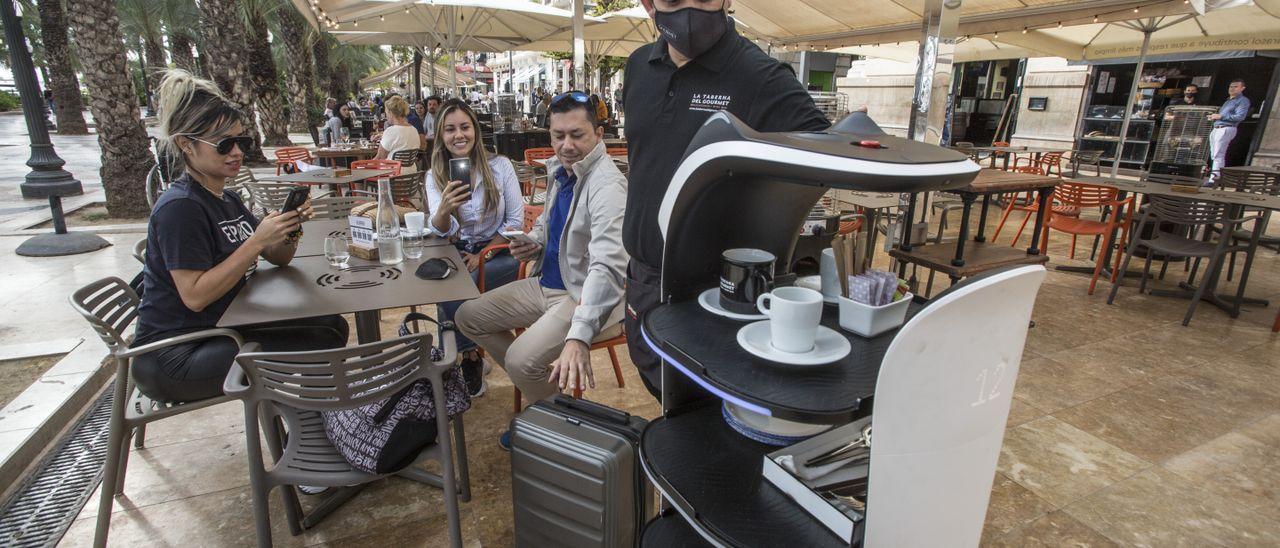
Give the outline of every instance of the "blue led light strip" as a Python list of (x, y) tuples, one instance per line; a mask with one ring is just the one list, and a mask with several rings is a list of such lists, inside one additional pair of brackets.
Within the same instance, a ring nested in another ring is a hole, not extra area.
[(693, 373), (675, 359), (663, 351), (649, 336), (646, 329), (642, 324), (640, 333), (648, 346), (665, 361), (671, 364), (684, 375), (715, 395), (734, 404), (758, 414), (773, 417), (771, 411), (757, 404), (745, 401), (726, 392)]

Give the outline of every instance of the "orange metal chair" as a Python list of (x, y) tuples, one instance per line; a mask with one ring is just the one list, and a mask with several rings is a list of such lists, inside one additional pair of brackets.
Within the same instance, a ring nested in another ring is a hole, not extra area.
[(547, 188), (547, 173), (545, 167), (534, 160), (545, 160), (555, 156), (554, 150), (550, 147), (535, 147), (524, 150), (524, 162), (530, 166), (535, 170), (535, 176), (523, 185), (522, 191), (525, 196), (532, 196), (539, 189), (543, 189)]
[[(1023, 157), (1015, 157), (1011, 170), (1015, 171), (1045, 175), (1056, 174), (1060, 179), (1062, 176), (1062, 169), (1061, 165), (1063, 154), (1062, 152), (1046, 152), (1037, 160), (1029, 156)], [(1038, 171), (1030, 171), (1025, 168), (1038, 168)], [(1026, 166), (1019, 165), (1025, 160)]]
[(311, 164), (313, 160), (309, 150), (303, 147), (284, 147), (276, 150), (275, 154), (276, 160), (277, 176), (281, 174), (282, 170), (290, 173), (296, 172), (297, 168), (296, 162), (300, 160)]
[[(384, 159), (368, 159), (366, 160), (357, 160), (350, 162), (349, 168), (353, 170), (362, 169), (393, 170), (387, 177), (395, 177), (401, 174), (402, 165), (399, 161)], [(366, 178), (364, 182), (376, 185), (378, 177)], [(351, 190), (355, 190), (354, 183), (349, 185)]]
[[(994, 151), (991, 155), (991, 167), (995, 167), (996, 160), (999, 159), (1004, 158), (1007, 153), (1000, 151)], [(991, 144), (992, 147), (1006, 147), (1010, 146), (1010, 143), (1002, 141), (993, 141)], [(1016, 160), (1016, 154), (1014, 158)]]
[[(1123, 200), (1117, 200), (1118, 190), (1110, 187), (1074, 182), (1068, 182), (1056, 187), (1053, 192), (1053, 199), (1063, 207), (1074, 208), (1078, 215), (1063, 215), (1056, 212), (1057, 207), (1051, 208), (1046, 216), (1045, 229), (1041, 235), (1040, 249), (1046, 256), (1050, 229), (1072, 234), (1071, 258), (1075, 259), (1075, 249), (1078, 235), (1100, 236), (1102, 240), (1101, 252), (1097, 258), (1088, 293), (1092, 295), (1100, 275), (1105, 254), (1111, 249), (1113, 235), (1118, 228), (1121, 232), (1120, 241), (1113, 264), (1118, 266), (1122, 260), (1132, 219), (1134, 198), (1131, 196)], [(1097, 221), (1078, 217), (1079, 210), (1090, 207), (1111, 208), (1111, 214), (1106, 221)], [(1119, 269), (1114, 266), (1111, 281), (1116, 279)]]
[(609, 156), (613, 156), (628, 157), (628, 149), (624, 147), (606, 147), (606, 152)]
[[(1039, 204), (1033, 191), (1014, 193), (1006, 197), (1007, 201), (996, 230), (991, 239), (991, 243), (995, 243), (1009, 216), (1015, 210), (1025, 212), (1024, 218), (1010, 247), (1016, 247), (1020, 238), (1028, 222), (1038, 212)], [(1057, 203), (1051, 196), (1051, 204), (1050, 209), (1052, 213), (1063, 216), (1078, 217), (1081, 209), (1073, 205)], [(1024, 166), (1020, 169), (1029, 169)]]

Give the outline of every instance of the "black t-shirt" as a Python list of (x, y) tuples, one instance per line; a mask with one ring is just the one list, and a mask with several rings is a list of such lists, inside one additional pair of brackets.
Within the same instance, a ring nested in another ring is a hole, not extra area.
[[(231, 290), (199, 312), (186, 308), (171, 277), (170, 270), (208, 270), (226, 259), (254, 233), (258, 222), (235, 193), (224, 190), (221, 198), (217, 197), (184, 174), (161, 195), (154, 207), (149, 221), (144, 270), (144, 294), (140, 305), (135, 346), (185, 333), (214, 327), (244, 283), (243, 278)], [(245, 274), (246, 279), (256, 267), (256, 261)]]
[(663, 241), (657, 222), (658, 211), (667, 189), (689, 142), (709, 116), (724, 109), (752, 128), (764, 132), (824, 130), (831, 125), (789, 67), (770, 57), (753, 43), (737, 33), (731, 20), (727, 31), (711, 49), (678, 69), (670, 58), (665, 38), (641, 47), (632, 54), (627, 62), (623, 99), (627, 112), (625, 131), (629, 152), (629, 184), (624, 225), (624, 246), (632, 258), (655, 268), (661, 266)]

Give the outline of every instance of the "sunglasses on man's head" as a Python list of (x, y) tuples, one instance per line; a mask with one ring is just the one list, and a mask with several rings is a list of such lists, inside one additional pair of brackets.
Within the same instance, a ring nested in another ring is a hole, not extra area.
[(198, 138), (192, 138), (195, 140), (213, 146), (218, 154), (223, 155), (229, 154), (234, 146), (238, 147), (241, 152), (247, 152), (254, 142), (252, 137), (246, 136), (236, 136), (234, 137), (224, 137), (215, 143)]
[(558, 104), (567, 99), (572, 100), (576, 102), (586, 104), (592, 100), (589, 95), (580, 91), (568, 91), (554, 96), (551, 101), (552, 106)]

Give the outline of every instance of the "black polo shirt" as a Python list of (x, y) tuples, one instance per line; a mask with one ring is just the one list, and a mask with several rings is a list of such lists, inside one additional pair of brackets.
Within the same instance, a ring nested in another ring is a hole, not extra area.
[(634, 51), (627, 63), (623, 102), (626, 106), (625, 134), (629, 151), (629, 181), (624, 228), (624, 246), (632, 258), (654, 268), (661, 267), (663, 242), (657, 221), (658, 211), (667, 189), (689, 143), (708, 117), (721, 109), (730, 112), (755, 130), (765, 132), (824, 130), (830, 125), (789, 66), (770, 57), (751, 41), (738, 35), (731, 18), (728, 30), (711, 49), (678, 69), (669, 56), (667, 43), (661, 38)]

